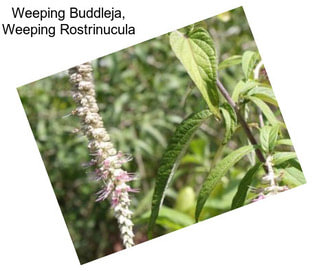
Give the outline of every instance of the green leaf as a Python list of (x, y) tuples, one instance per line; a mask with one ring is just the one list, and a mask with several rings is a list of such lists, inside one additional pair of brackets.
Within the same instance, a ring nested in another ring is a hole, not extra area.
[(289, 160), (297, 158), (296, 153), (294, 152), (276, 152), (273, 156), (273, 164), (276, 166), (285, 162)]
[(235, 112), (233, 108), (227, 103), (224, 103), (220, 108), (224, 121), (225, 125), (225, 132), (224, 139), (222, 144), (224, 145), (229, 141), (235, 130), (237, 121), (237, 117)]
[(239, 185), (238, 190), (235, 195), (232, 201), (232, 205), (231, 208), (232, 210), (240, 207), (243, 206), (246, 198), (249, 187), (252, 182), (254, 176), (257, 172), (259, 169), (261, 165), (261, 163), (257, 163), (252, 167), (251, 167), (241, 181)]
[(194, 224), (194, 219), (190, 216), (173, 209), (165, 207), (162, 207), (161, 210), (159, 220), (161, 217), (161, 219), (165, 218), (170, 221), (180, 226), (181, 228)]
[(215, 168), (212, 168), (203, 184), (201, 189), (197, 200), (197, 204), (195, 212), (195, 218), (197, 222), (199, 217), (199, 216), (207, 199), (217, 184), (226, 173), (232, 167), (242, 158), (247, 154), (251, 152), (255, 148), (251, 145), (245, 146), (238, 149), (232, 152), (219, 162)]
[(189, 211), (195, 204), (195, 193), (192, 187), (188, 186), (184, 187), (179, 191), (179, 192), (176, 199), (175, 205), (175, 209), (183, 213), (185, 213)]
[(252, 101), (256, 106), (258, 106), (269, 122), (270, 124), (274, 126), (279, 123), (280, 125), (280, 123), (277, 119), (272, 111), (268, 105), (260, 99), (256, 97), (252, 96), (249, 96), (248, 99)]
[[(163, 206), (160, 208), (160, 212), (157, 220), (156, 223), (167, 228), (170, 228), (174, 230), (178, 229), (194, 224), (194, 219), (190, 216), (186, 214), (170, 208)], [(147, 211), (149, 212), (144, 213), (140, 218), (135, 220), (135, 223), (142, 224), (146, 223), (149, 218), (150, 216), (151, 218), (151, 211)]]
[(264, 152), (269, 153), (274, 149), (278, 136), (279, 129), (279, 125), (274, 125), (276, 126), (265, 126), (261, 128), (260, 133), (260, 139), (261, 147)]
[(234, 55), (232, 56), (227, 58), (220, 63), (218, 67), (219, 70), (225, 69), (232, 66), (237, 65), (239, 65), (240, 64), (242, 60), (242, 56), (240, 55)]
[(302, 171), (294, 167), (290, 167), (283, 170), (284, 174), (283, 175), (283, 179), (282, 179), (287, 185), (291, 187), (295, 187), (306, 183), (306, 181), (304, 175)]
[(203, 165), (204, 159), (201, 157), (195, 154), (195, 155), (190, 154), (186, 154), (181, 160), (181, 164), (192, 164)]
[(191, 115), (180, 124), (177, 128), (174, 134), (170, 140), (169, 144), (167, 148), (162, 157), (159, 168), (157, 173), (157, 177), (152, 203), (152, 210), (148, 229), (150, 234), (158, 216), (159, 209), (162, 204), (166, 189), (170, 182), (187, 147), (191, 139), (195, 132), (203, 122), (213, 115), (209, 110), (204, 110), (202, 111)]
[(204, 157), (205, 147), (206, 149), (206, 143), (205, 139), (201, 138), (199, 138), (192, 140), (190, 143), (189, 148), (192, 152), (194, 154), (199, 156)]
[(257, 83), (253, 81), (243, 82), (244, 81), (239, 81), (236, 85), (233, 91), (232, 95), (232, 99), (236, 102), (240, 101), (239, 100), (240, 94), (242, 94), (257, 86)]
[(216, 86), (217, 71), (216, 52), (214, 47), (214, 43), (208, 32), (200, 26), (199, 28), (191, 29), (185, 33), (179, 31), (175, 31), (170, 34), (170, 42), (172, 49), (177, 57), (181, 62), (197, 87), (200, 91), (208, 106), (212, 113), (219, 117), (219, 98)]
[(269, 140), (271, 128), (271, 126), (265, 126), (261, 128), (260, 133), (260, 140), (261, 148), (264, 152), (268, 153), (269, 151)]
[(277, 141), (276, 144), (277, 145), (284, 145), (293, 146), (291, 139), (281, 139)]
[[(293, 167), (297, 168), (298, 170), (302, 171), (301, 165), (300, 164), (298, 160), (296, 159), (298, 158), (295, 158), (287, 161), (290, 166)], [(287, 167), (283, 167), (281, 168), (285, 168)]]
[(247, 51), (243, 54), (242, 59), (242, 69), (246, 79), (250, 78), (251, 76), (256, 63), (259, 58), (259, 57), (258, 53), (251, 51)]
[(263, 87), (256, 87), (252, 89), (248, 92), (249, 97), (250, 96), (254, 96), (257, 97), (265, 102), (269, 103), (275, 106), (278, 106), (278, 104), (273, 92), (271, 88)]

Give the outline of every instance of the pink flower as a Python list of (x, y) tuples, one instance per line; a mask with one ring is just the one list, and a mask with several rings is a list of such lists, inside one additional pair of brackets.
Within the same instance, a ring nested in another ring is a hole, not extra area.
[(97, 181), (103, 180), (107, 179), (109, 172), (108, 170), (96, 169), (95, 172), (97, 176), (96, 182)]
[(129, 173), (123, 170), (118, 170), (120, 171), (116, 171), (115, 174), (116, 179), (120, 181), (127, 182), (131, 181), (135, 179), (135, 174), (131, 173)]
[(110, 162), (109, 158), (108, 158), (104, 160), (103, 164), (107, 169), (109, 167), (111, 162)]
[(119, 163), (123, 164), (128, 162), (132, 160), (132, 156), (128, 154), (125, 154), (121, 152), (118, 152), (117, 156), (119, 159)]
[(267, 197), (265, 195), (261, 193), (262, 194), (260, 194), (255, 198), (250, 202), (255, 202), (263, 199)]
[(110, 167), (112, 163), (116, 162), (118, 158), (117, 158), (116, 154), (115, 156), (110, 156), (105, 159), (103, 163), (104, 166), (108, 168)]
[(114, 193), (117, 191), (115, 190), (112, 194), (111, 200), (112, 208), (115, 208), (119, 203), (119, 194), (121, 193)]
[(127, 191), (130, 192), (137, 193), (141, 190), (134, 188), (132, 188), (128, 186)]
[(105, 200), (110, 194), (113, 189), (113, 185), (111, 183), (107, 185), (102, 189), (96, 193), (97, 197), (96, 202)]
[(92, 159), (90, 160), (92, 161), (83, 163), (80, 165), (85, 168), (88, 168), (96, 164), (96, 160)]

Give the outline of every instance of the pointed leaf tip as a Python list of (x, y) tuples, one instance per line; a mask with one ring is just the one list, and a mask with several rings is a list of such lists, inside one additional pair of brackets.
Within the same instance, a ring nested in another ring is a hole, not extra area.
[(174, 173), (177, 168), (181, 158), (186, 150), (189, 143), (194, 134), (201, 124), (213, 115), (210, 110), (205, 110), (191, 115), (180, 124), (177, 128), (168, 145), (166, 150), (163, 155), (157, 174), (157, 178), (154, 192), (152, 202), (151, 214), (148, 229), (150, 236), (154, 225), (158, 216), (159, 210), (164, 198), (165, 192), (169, 184), (172, 179)]
[(201, 27), (200, 27), (187, 30), (185, 34), (180, 31), (175, 31), (170, 34), (170, 42), (172, 49), (177, 57), (181, 62), (197, 87), (199, 89), (209, 108), (217, 117), (220, 117), (219, 108), (219, 96), (216, 88), (217, 70), (217, 58), (213, 40), (207, 31)]

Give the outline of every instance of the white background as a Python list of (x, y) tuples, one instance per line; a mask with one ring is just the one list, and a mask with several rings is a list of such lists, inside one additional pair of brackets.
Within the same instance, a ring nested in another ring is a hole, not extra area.
[[(0, 270), (9, 270), (191, 270), (323, 270), (322, 253), (323, 236), (322, 209), (323, 182), (322, 173), (323, 168), (322, 123), (323, 110), (322, 96), (322, 12), (320, 1), (237, 1), (233, 0), (191, 1), (67, 1), (0, 1), (0, 23), (19, 22), (12, 19), (11, 6), (26, 6), (32, 8), (67, 8), (73, 5), (88, 7), (104, 5), (122, 9), (126, 15), (128, 23), (136, 26), (137, 36), (71, 38), (23, 37), (0, 36), (1, 55), (0, 114), (1, 169), (0, 174), (1, 185), (0, 190)], [(307, 184), (277, 196), (231, 212), (142, 244), (130, 249), (111, 255), (81, 266), (79, 262), (19, 98), (16, 87), (66, 69), (81, 62), (99, 57), (192, 23), (215, 15), (241, 5), (243, 5), (257, 44), (267, 69), (276, 95), (307, 180)], [(27, 23), (22, 20), (18, 24)]]

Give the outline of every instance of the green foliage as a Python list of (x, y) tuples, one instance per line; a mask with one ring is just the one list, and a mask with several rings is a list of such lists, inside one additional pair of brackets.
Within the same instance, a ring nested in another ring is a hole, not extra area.
[(306, 181), (302, 171), (294, 167), (290, 167), (283, 169), (283, 174), (282, 181), (291, 187), (295, 187), (306, 183)]
[(187, 187), (184, 187), (180, 190), (176, 199), (175, 205), (174, 208), (179, 211), (183, 213), (187, 213), (188, 212), (194, 207), (195, 203), (195, 193), (193, 188), (189, 186), (185, 186)]
[(265, 126), (261, 128), (260, 135), (260, 141), (262, 150), (266, 153), (271, 153), (273, 150), (277, 141), (279, 129), (279, 125), (274, 125), (276, 126)]
[(261, 163), (257, 163), (257, 164), (250, 168), (247, 172), (243, 178), (240, 182), (238, 189), (232, 201), (232, 205), (231, 208), (232, 210), (240, 207), (243, 206), (246, 198), (249, 187), (251, 184), (255, 175), (259, 169), (261, 165)]
[(292, 141), (289, 139), (279, 139), (281, 140), (277, 140), (276, 145), (284, 145), (293, 146)]
[(149, 224), (149, 230), (151, 230), (158, 216), (159, 209), (162, 203), (165, 193), (165, 191), (171, 180), (179, 164), (181, 158), (185, 151), (188, 144), (195, 132), (203, 122), (207, 120), (212, 114), (209, 110), (205, 110), (198, 113), (194, 114), (190, 116), (181, 123), (177, 128), (174, 134), (170, 140), (170, 142), (161, 160), (159, 170), (158, 168), (156, 183), (152, 203), (152, 207), (151, 216)]
[(191, 78), (201, 92), (201, 93), (209, 107), (210, 110), (217, 116), (219, 116), (219, 97), (215, 85), (217, 74), (217, 65), (216, 52), (214, 48), (214, 42), (206, 30), (200, 27), (196, 28), (192, 27), (187, 31), (183, 32), (179, 31), (172, 32), (170, 35), (170, 43), (174, 52), (186, 69)]
[(206, 179), (203, 184), (198, 196), (196, 209), (195, 214), (195, 219), (198, 221), (200, 214), (205, 203), (210, 194), (222, 177), (226, 174), (228, 170), (232, 167), (242, 158), (254, 149), (254, 147), (250, 145), (249, 146), (245, 146), (238, 149), (232, 152), (227, 156), (221, 160), (215, 168), (210, 171)]
[(219, 70), (222, 70), (235, 65), (239, 65), (242, 61), (242, 56), (238, 55), (234, 55), (234, 56), (229, 57), (221, 62), (218, 67)]
[(253, 87), (248, 93), (249, 96), (254, 96), (260, 99), (265, 102), (269, 103), (275, 106), (278, 106), (278, 104), (273, 92), (271, 88), (267, 87)]
[(270, 124), (274, 126), (279, 123), (279, 122), (269, 106), (264, 102), (260, 99), (254, 96), (249, 96), (248, 98), (257, 106), (261, 109), (262, 112), (270, 123)]
[(236, 85), (234, 89), (232, 94), (232, 98), (235, 102), (239, 102), (240, 95), (241, 95), (254, 88), (257, 86), (257, 83), (253, 81), (249, 81), (245, 82), (243, 81), (239, 81)]
[(289, 160), (297, 158), (296, 153), (294, 152), (276, 152), (273, 156), (273, 161), (274, 165), (278, 166), (279, 165)]
[[(170, 230), (176, 230), (190, 225), (194, 223), (194, 221), (192, 217), (176, 210), (163, 206), (160, 210), (158, 218), (155, 223), (162, 226), (164, 226)], [(135, 221), (136, 223), (141, 224), (147, 223), (147, 222), (151, 216), (151, 215), (150, 211), (141, 216), (138, 220)]]
[(224, 103), (220, 108), (221, 113), (223, 117), (225, 125), (225, 133), (223, 141), (224, 146), (230, 140), (235, 130), (237, 123), (237, 117), (235, 112), (233, 108), (227, 103)]
[(242, 69), (246, 79), (250, 78), (253, 72), (253, 70), (257, 61), (259, 58), (259, 57), (257, 52), (249, 51), (245, 51), (242, 57)]

